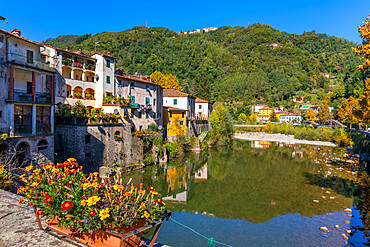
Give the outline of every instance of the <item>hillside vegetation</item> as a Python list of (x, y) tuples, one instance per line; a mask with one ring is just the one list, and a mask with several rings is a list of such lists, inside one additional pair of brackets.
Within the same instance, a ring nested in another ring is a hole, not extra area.
[[(111, 52), (117, 59), (116, 67), (123, 67), (127, 74), (141, 73), (150, 75), (156, 70), (166, 74), (177, 75), (184, 92), (200, 95), (207, 100), (230, 102), (242, 101), (251, 104), (257, 102), (267, 102), (271, 105), (277, 105), (281, 104), (292, 107), (292, 96), (297, 94), (307, 96), (311, 103), (318, 103), (327, 96), (331, 96), (332, 104), (338, 104), (340, 99), (344, 96), (354, 95), (359, 98), (363, 90), (363, 76), (355, 69), (361, 59), (351, 51), (355, 44), (344, 39), (315, 33), (315, 31), (307, 32), (300, 35), (281, 32), (268, 25), (260, 24), (254, 24), (247, 27), (222, 27), (215, 31), (207, 33), (191, 34), (178, 34), (168, 29), (159, 27), (152, 28), (138, 27), (120, 32), (104, 32), (92, 36), (88, 34), (80, 36), (74, 35), (66, 35), (47, 40), (43, 43), (63, 48), (69, 45), (72, 50), (80, 49), (86, 54), (90, 54), (96, 50), (102, 52)], [(329, 79), (323, 75), (328, 74), (336, 79)], [(270, 46), (277, 43), (277, 47)], [(200, 92), (210, 92), (205, 94)]]

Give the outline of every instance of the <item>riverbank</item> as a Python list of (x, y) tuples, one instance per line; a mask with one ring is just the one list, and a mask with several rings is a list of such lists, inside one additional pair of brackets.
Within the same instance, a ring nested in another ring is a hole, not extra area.
[(313, 141), (297, 139), (292, 135), (287, 135), (278, 133), (276, 134), (261, 132), (248, 132), (244, 133), (235, 133), (234, 136), (235, 139), (253, 141), (264, 141), (279, 142), (289, 144), (303, 144), (308, 145), (327, 146), (336, 147), (337, 145), (331, 142), (319, 141)]

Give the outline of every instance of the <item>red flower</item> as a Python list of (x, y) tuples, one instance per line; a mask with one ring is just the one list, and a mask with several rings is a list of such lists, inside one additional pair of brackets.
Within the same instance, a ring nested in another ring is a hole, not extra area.
[(41, 210), (38, 210), (37, 214), (38, 212), (38, 215), (43, 215), (44, 213), (44, 209), (39, 209)]
[(90, 211), (89, 214), (89, 216), (95, 216), (95, 211)]
[(60, 206), (62, 207), (62, 211), (66, 211), (72, 208), (73, 206), (73, 201), (66, 201)]
[(53, 197), (51, 197), (48, 195), (47, 194), (44, 200), (45, 205), (46, 204), (53, 201)]
[(74, 183), (74, 181), (70, 181), (66, 184), (69, 185), (70, 185)]

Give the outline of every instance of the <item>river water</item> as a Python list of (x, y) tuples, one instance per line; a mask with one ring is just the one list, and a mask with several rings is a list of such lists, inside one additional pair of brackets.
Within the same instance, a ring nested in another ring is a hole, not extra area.
[[(288, 146), (266, 142), (235, 141), (229, 147), (218, 147), (198, 153), (192, 153), (160, 167), (156, 166), (126, 175), (127, 179), (131, 177), (135, 184), (142, 182), (147, 186), (154, 186), (173, 213), (172, 219), (193, 229), (204, 236), (232, 246), (364, 246), (368, 240), (367, 236), (370, 219), (366, 214), (370, 203), (367, 187), (368, 175), (359, 165), (343, 161), (342, 157), (347, 156), (349, 151), (340, 148), (307, 146)], [(171, 220), (164, 223), (157, 241), (170, 246), (207, 246), (207, 239)], [(321, 227), (326, 227), (329, 231), (323, 231)], [(333, 164), (330, 160), (336, 160)]]

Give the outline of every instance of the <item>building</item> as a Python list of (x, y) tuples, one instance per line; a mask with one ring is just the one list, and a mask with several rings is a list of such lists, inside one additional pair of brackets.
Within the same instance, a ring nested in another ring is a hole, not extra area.
[(259, 111), (257, 118), (258, 123), (259, 122), (263, 122), (271, 120), (270, 119), (271, 114), (272, 116), (273, 110), (274, 109), (267, 107), (262, 107), (264, 108), (260, 108)]
[(123, 69), (121, 69), (116, 71), (115, 77), (116, 85), (116, 91), (119, 96), (130, 100), (131, 107), (130, 118), (132, 124), (134, 128), (140, 130), (147, 129), (149, 125), (154, 123), (159, 126), (163, 126), (163, 88), (159, 85), (151, 81), (151, 79), (147, 76), (129, 76), (124, 74)]
[(187, 120), (188, 121), (190, 121), (194, 120), (195, 116), (195, 101), (196, 97), (192, 96), (192, 95), (181, 92), (174, 89), (164, 89), (163, 92), (163, 106), (176, 108), (186, 110)]
[(105, 96), (106, 97), (115, 95), (114, 76), (114, 66), (115, 58), (109, 54), (105, 54), (97, 52), (89, 56), (85, 55), (80, 51), (71, 51), (68, 49), (63, 49), (44, 45), (43, 48), (42, 54), (46, 56), (47, 60), (52, 66), (56, 68), (57, 73), (56, 77), (55, 88), (56, 103), (60, 103), (74, 105), (78, 100), (80, 102), (89, 108), (102, 108)]
[(212, 104), (209, 102), (205, 100), (198, 98), (196, 98), (195, 101), (195, 114), (197, 119), (208, 119), (212, 111)]
[(258, 104), (256, 105), (252, 105), (252, 111), (253, 113), (257, 113), (258, 114), (260, 109), (267, 107), (269, 107), (267, 105), (263, 104)]
[(169, 141), (174, 141), (177, 136), (186, 136), (187, 134), (187, 128), (189, 125), (187, 119), (187, 114), (188, 110), (181, 109), (173, 107), (164, 107), (163, 111), (164, 119), (163, 118), (163, 123), (166, 128), (166, 136)]
[(18, 162), (29, 161), (33, 163), (44, 163), (53, 162), (54, 158), (54, 80), (55, 69), (50, 66), (47, 62), (44, 55), (40, 53), (41, 44), (34, 42), (22, 37), (20, 31), (16, 29), (10, 32), (0, 29), (0, 132), (9, 135), (6, 139), (1, 141), (1, 152), (16, 148)]
[(303, 103), (305, 98), (305, 96), (299, 95), (295, 96), (293, 96), (293, 102), (298, 103)]
[(290, 123), (297, 124), (301, 124), (302, 121), (301, 114), (289, 113), (285, 115), (281, 115), (280, 118), (280, 122)]
[(276, 112), (275, 112), (277, 120), (279, 121), (277, 122), (280, 122), (280, 118), (282, 115), (286, 115), (288, 113), (284, 111), (278, 111)]

